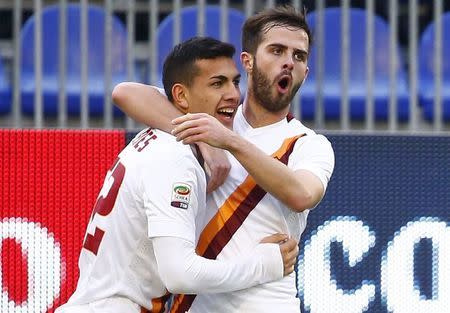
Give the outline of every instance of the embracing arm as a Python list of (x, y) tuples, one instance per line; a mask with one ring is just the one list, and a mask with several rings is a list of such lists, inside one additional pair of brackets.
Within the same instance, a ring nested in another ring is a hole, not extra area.
[[(324, 185), (319, 177), (309, 170), (305, 169), (293, 170), (287, 166), (263, 152), (256, 146), (235, 133), (222, 126), (217, 120), (209, 116), (202, 114), (188, 114), (173, 121), (177, 126), (173, 131), (178, 140), (183, 140), (184, 143), (193, 143), (201, 141), (220, 148), (229, 150), (261, 187), (294, 211), (299, 212), (315, 207), (323, 197), (324, 191)], [(331, 146), (324, 147), (325, 153), (324, 160), (318, 158), (317, 162), (322, 162), (327, 171), (332, 171), (334, 164), (334, 159)]]
[(309, 171), (302, 169), (294, 171), (279, 161), (265, 154), (253, 144), (244, 139), (236, 134), (230, 139), (228, 149), (262, 188), (274, 196), (294, 211), (299, 212), (315, 207), (320, 201), (324, 193), (324, 188), (322, 183), (318, 177)]
[[(174, 293), (192, 294), (203, 293), (217, 293), (228, 292), (243, 289), (271, 281), (280, 279), (293, 271), (293, 268), (298, 250), (296, 241), (290, 239), (280, 245), (271, 243), (258, 244), (248, 255), (236, 257), (232, 260), (221, 261), (208, 259), (198, 256), (195, 252), (194, 244), (187, 240), (175, 237), (156, 237), (152, 239), (159, 272), (162, 280), (169, 292)], [(283, 264), (287, 255), (287, 249), (290, 256), (289, 266), (285, 262), (283, 275)], [(281, 237), (285, 235), (273, 235)], [(280, 249), (282, 258), (280, 256)]]
[[(123, 82), (115, 86), (112, 94), (112, 98), (114, 102), (126, 115), (139, 122), (149, 126), (169, 133), (175, 127), (171, 122), (173, 119), (182, 115), (168, 99), (155, 87), (139, 83), (129, 82)], [(223, 184), (229, 173), (231, 166), (224, 152), (219, 149), (214, 148), (202, 143), (198, 145), (204, 158), (209, 179), (207, 189), (208, 193), (214, 190)]]
[(115, 86), (112, 95), (113, 102), (127, 115), (137, 121), (144, 124), (164, 131), (169, 132), (173, 129), (173, 125), (171, 124), (171, 120), (183, 114), (176, 109), (174, 105), (168, 100), (166, 96), (159, 92), (157, 88), (145, 84), (130, 82), (124, 82)]

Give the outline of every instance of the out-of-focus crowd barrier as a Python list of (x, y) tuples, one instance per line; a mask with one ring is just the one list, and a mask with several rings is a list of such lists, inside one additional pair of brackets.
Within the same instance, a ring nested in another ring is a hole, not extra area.
[[(386, 312), (447, 312), (450, 305), (450, 235), (449, 215), (450, 207), (450, 137), (335, 135), (329, 134), (336, 156), (336, 168), (323, 202), (309, 214), (308, 226), (302, 238), (299, 262), (297, 270), (299, 295), (302, 300), (302, 312), (370, 312), (375, 313)], [(0, 270), (0, 312), (51, 312), (68, 298), (74, 290), (78, 276), (77, 260), (90, 214), (105, 175), (118, 153), (134, 134), (119, 131), (27, 130), (0, 130)]]
[(438, 132), (450, 130), (450, 93), (446, 87), (450, 84), (450, 28), (450, 2), (442, 0), (393, 0), (389, 1), (357, 0), (348, 1), (328, 0), (307, 1), (297, 0), (238, 0), (209, 2), (197, 0), (82, 0), (78, 1), (56, 0), (0, 0), (0, 128), (104, 128), (111, 129), (125, 127), (129, 130), (135, 130), (136, 124), (115, 108), (111, 100), (111, 92), (116, 84), (123, 81), (134, 81), (162, 86), (161, 74), (164, 60), (175, 44), (197, 35), (206, 35), (232, 43), (236, 48), (235, 60), (242, 75), (240, 86), (243, 96), (247, 88), (246, 73), (240, 65), (239, 55), (241, 51), (241, 27), (246, 19), (265, 8), (284, 3), (307, 11), (307, 20), (311, 28), (315, 43), (310, 47), (308, 61), (309, 73), (304, 85), (292, 102), (292, 113), (298, 118), (311, 124), (314, 129), (388, 131), (427, 131)]

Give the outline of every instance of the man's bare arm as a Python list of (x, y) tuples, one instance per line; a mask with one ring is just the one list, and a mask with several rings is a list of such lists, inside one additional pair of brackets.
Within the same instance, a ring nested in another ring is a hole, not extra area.
[[(182, 116), (182, 113), (168, 100), (166, 96), (159, 92), (158, 89), (152, 86), (139, 83), (129, 82), (124, 82), (117, 85), (114, 89), (112, 94), (112, 98), (115, 104), (127, 115), (137, 121), (151, 127), (156, 128), (169, 133), (175, 126), (170, 122), (177, 117)], [(213, 191), (224, 183), (229, 173), (231, 166), (223, 150), (221, 150), (200, 142), (199, 147), (205, 161), (209, 178), (207, 188), (208, 193)]]
[(299, 212), (312, 208), (318, 204), (324, 193), (324, 187), (320, 179), (310, 171), (301, 169), (294, 171), (282, 163), (267, 155), (257, 147), (240, 136), (224, 127), (215, 119), (205, 114), (188, 114), (182, 117), (178, 118), (173, 122), (178, 126), (172, 131), (177, 138), (187, 144), (201, 141), (220, 148), (230, 151), (234, 156), (238, 160), (261, 187), (278, 199), (294, 211)]
[(177, 110), (175, 106), (171, 104), (169, 100), (154, 87), (143, 84), (131, 82), (124, 82), (116, 85), (112, 93), (112, 98), (114, 102), (126, 115), (139, 122), (144, 124), (164, 131), (169, 132), (173, 129), (172, 120), (177, 117), (182, 116), (181, 112)]
[(265, 190), (274, 196), (294, 211), (299, 212), (315, 207), (323, 197), (324, 191), (323, 185), (319, 178), (308, 170), (293, 170), (289, 168), (284, 164), (265, 154), (254, 145), (241, 137), (235, 134), (235, 137), (239, 137), (239, 140), (234, 140), (230, 145), (228, 149), (244, 167), (260, 186)]

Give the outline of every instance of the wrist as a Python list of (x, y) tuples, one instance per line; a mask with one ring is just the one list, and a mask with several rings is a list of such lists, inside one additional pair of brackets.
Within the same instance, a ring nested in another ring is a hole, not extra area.
[(284, 277), (284, 268), (283, 257), (282, 257), (279, 244), (273, 243), (262, 243), (257, 246), (255, 250), (256, 254), (260, 254), (259, 255), (263, 270), (263, 280), (260, 282), (263, 283), (281, 279)]
[(230, 153), (234, 154), (240, 151), (241, 148), (243, 148), (243, 144), (244, 144), (242, 137), (233, 132), (231, 132), (230, 136), (228, 136), (229, 139), (227, 140), (226, 151), (227, 149)]

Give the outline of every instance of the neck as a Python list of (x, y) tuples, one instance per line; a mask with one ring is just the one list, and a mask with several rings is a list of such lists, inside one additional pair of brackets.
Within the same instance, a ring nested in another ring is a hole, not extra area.
[(254, 128), (262, 127), (276, 123), (280, 121), (286, 117), (289, 112), (289, 106), (284, 109), (277, 112), (271, 112), (266, 109), (257, 101), (252, 93), (248, 92), (243, 104), (243, 114), (249, 124)]

